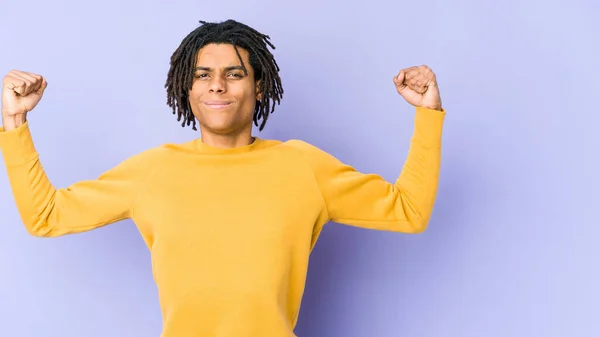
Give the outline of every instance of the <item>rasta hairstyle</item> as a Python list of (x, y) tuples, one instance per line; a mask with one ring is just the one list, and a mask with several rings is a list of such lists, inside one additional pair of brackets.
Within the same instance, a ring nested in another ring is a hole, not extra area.
[[(235, 49), (245, 74), (249, 73), (239, 52), (238, 47), (248, 50), (250, 66), (254, 69), (256, 82), (260, 80), (258, 90), (261, 99), (256, 101), (253, 119), (255, 125), (262, 131), (267, 121), (268, 117), (275, 110), (275, 104), (279, 104), (283, 94), (283, 90), (279, 73), (279, 67), (267, 46), (275, 49), (274, 45), (269, 41), (270, 37), (261, 33), (250, 27), (234, 20), (228, 20), (220, 23), (208, 23), (200, 20), (201, 25), (186, 36), (171, 57), (168, 77), (165, 86), (167, 93), (167, 105), (172, 108), (173, 113), (179, 122), (183, 117), (182, 127), (192, 124), (192, 129), (196, 130), (196, 120), (192, 112), (189, 101), (188, 92), (192, 88), (197, 54), (202, 47), (211, 43), (231, 44)], [(258, 120), (262, 120), (259, 127)]]

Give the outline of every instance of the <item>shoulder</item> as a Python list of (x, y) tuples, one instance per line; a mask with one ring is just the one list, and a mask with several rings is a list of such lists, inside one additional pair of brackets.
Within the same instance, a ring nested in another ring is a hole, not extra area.
[(295, 139), (285, 141), (282, 145), (296, 152), (302, 156), (313, 168), (324, 166), (336, 166), (342, 163), (334, 156), (328, 152), (317, 146), (306, 141)]
[(176, 142), (163, 143), (158, 145), (139, 152), (133, 155), (130, 159), (137, 161), (144, 162), (162, 162), (175, 156), (188, 153), (194, 153), (193, 141), (186, 141), (188, 142), (174, 143)]
[(168, 151), (166, 151), (164, 145), (155, 147), (130, 153), (129, 155), (125, 155), (124, 159), (119, 160), (112, 170), (116, 170), (126, 172), (135, 176), (140, 177), (148, 175), (152, 171), (159, 165), (164, 165), (166, 159), (168, 155)]
[(282, 147), (290, 149), (296, 151), (303, 154), (309, 154), (307, 155), (317, 152), (325, 152), (318, 147), (306, 141), (301, 140), (297, 139), (292, 139), (282, 143)]

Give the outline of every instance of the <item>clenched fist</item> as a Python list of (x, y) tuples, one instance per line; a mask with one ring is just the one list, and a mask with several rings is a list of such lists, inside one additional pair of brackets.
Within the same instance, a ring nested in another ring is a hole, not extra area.
[(2, 118), (5, 129), (8, 130), (18, 126), (24, 122), (26, 114), (34, 108), (38, 104), (42, 97), (43, 93), (47, 86), (47, 82), (42, 76), (17, 70), (13, 70), (4, 77), (2, 83)]
[(415, 66), (401, 70), (398, 75), (393, 78), (398, 92), (408, 103), (416, 107), (420, 107), (438, 110), (442, 110), (442, 106), (440, 94), (437, 84), (436, 77), (432, 70), (424, 65), (421, 66)]

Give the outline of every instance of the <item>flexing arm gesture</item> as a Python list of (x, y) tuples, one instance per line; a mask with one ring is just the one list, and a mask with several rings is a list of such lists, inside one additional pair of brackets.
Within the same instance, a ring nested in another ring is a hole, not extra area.
[(426, 66), (404, 68), (394, 78), (394, 83), (399, 94), (410, 104), (416, 108), (414, 129), (408, 154), (402, 170), (394, 183), (389, 182), (379, 175), (362, 173), (331, 155), (313, 146), (298, 142), (294, 143), (305, 154), (313, 171), (323, 197), (328, 219), (338, 223), (372, 229), (411, 233), (419, 233), (427, 228), (433, 209), (437, 193), (441, 163), (441, 140), (445, 111), (442, 106), (435, 74)]
[(41, 99), (47, 84), (42, 76), (35, 74), (13, 70), (4, 77), (2, 83), (2, 116), (3, 128), (0, 128), (0, 146), (9, 180), (19, 213), (28, 232), (33, 235), (50, 237), (87, 231), (130, 217), (134, 198), (137, 194), (141, 179), (140, 171), (149, 166), (147, 156), (134, 156), (105, 172), (99, 178), (80, 181), (72, 184), (66, 188), (55, 188), (48, 178), (41, 163), (39, 155), (35, 148), (28, 124), (25, 123), (27, 113), (36, 107)]

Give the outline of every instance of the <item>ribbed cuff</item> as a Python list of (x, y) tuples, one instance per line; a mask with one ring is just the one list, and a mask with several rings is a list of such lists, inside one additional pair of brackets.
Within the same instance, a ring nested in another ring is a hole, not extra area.
[(434, 147), (440, 147), (442, 142), (442, 132), (446, 113), (445, 109), (439, 110), (416, 107), (415, 125), (415, 129), (413, 137), (413, 141), (425, 146)]
[(3, 127), (0, 127), (0, 148), (7, 166), (15, 166), (22, 165), (36, 158), (38, 154), (35, 148), (29, 127), (28, 121), (17, 128), (6, 132)]

